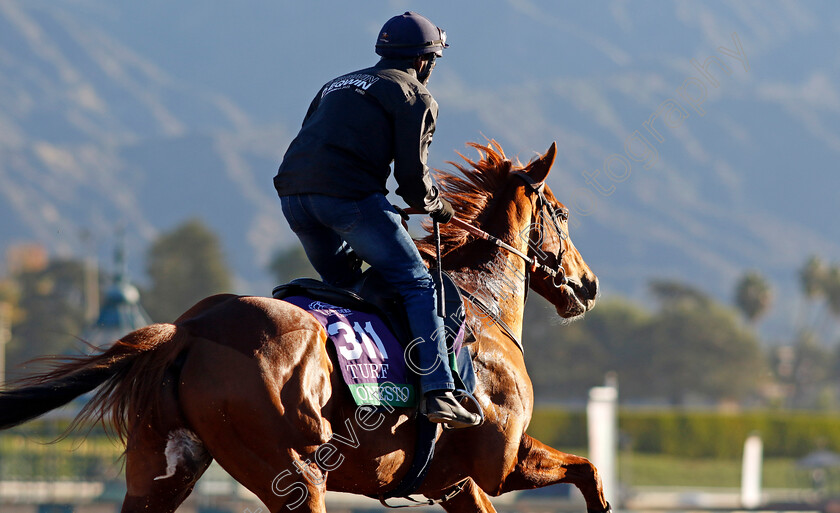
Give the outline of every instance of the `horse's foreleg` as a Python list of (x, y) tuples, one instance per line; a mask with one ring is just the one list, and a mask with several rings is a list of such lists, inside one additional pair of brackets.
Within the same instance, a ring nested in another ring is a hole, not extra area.
[(495, 513), (495, 509), (491, 503), (486, 493), (478, 487), (472, 479), (468, 479), (463, 490), (456, 495), (451, 499), (442, 503), (441, 506), (449, 513), (471, 513), (478, 512)]
[(527, 434), (523, 434), (520, 444), (517, 462), (512, 472), (505, 478), (501, 492), (538, 488), (557, 483), (570, 483), (575, 485), (581, 492), (585, 500), (588, 512), (593, 513), (607, 512), (611, 508), (604, 497), (601, 481), (596, 468), (585, 458), (561, 452), (534, 439)]

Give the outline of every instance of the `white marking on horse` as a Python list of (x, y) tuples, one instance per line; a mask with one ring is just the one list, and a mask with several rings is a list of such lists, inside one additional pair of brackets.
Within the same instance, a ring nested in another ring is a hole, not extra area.
[(187, 429), (182, 428), (169, 432), (164, 453), (167, 463), (166, 474), (154, 478), (154, 480), (159, 480), (169, 478), (174, 476), (176, 472), (178, 464), (182, 464), (186, 462), (188, 458), (193, 461), (202, 459), (206, 456), (206, 451), (201, 441), (196, 434)]

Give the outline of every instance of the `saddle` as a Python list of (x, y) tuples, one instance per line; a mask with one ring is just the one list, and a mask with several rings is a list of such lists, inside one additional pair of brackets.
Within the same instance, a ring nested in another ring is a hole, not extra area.
[[(399, 294), (376, 270), (370, 268), (363, 273), (358, 281), (347, 288), (339, 288), (311, 278), (300, 278), (274, 288), (271, 295), (276, 299), (284, 299), (301, 296), (335, 306), (379, 316), (385, 323), (404, 348), (411, 339), (408, 319)], [(445, 300), (444, 304), (445, 314), (444, 322), (448, 350), (456, 355), (455, 362), (450, 361), (456, 388), (471, 393), (475, 390), (475, 374), (469, 352), (462, 346), (475, 340), (465, 325), (465, 317), (461, 292), (450, 276), (444, 273), (442, 288)], [(434, 276), (436, 283), (438, 278)]]

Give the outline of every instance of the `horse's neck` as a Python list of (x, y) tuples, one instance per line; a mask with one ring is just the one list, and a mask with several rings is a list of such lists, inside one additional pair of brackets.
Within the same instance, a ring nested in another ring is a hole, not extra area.
[[(479, 310), (485, 308), (489, 310), (489, 317), (494, 317), (503, 322), (517, 338), (521, 339), (526, 288), (525, 277), (525, 263), (518, 257), (501, 248), (494, 248), (494, 255), (478, 266), (464, 265), (457, 269), (449, 271), (455, 281), (468, 295), (467, 301), (480, 302)], [(488, 318), (487, 312), (482, 312), (482, 322), (489, 324), (496, 320)], [(525, 251), (516, 240), (507, 240), (518, 249)], [(470, 248), (462, 248), (466, 252)]]

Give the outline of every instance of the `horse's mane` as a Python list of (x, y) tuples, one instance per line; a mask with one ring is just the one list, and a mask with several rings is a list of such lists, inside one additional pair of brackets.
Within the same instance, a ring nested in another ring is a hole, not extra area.
[[(521, 164), (507, 158), (500, 144), (494, 140), (489, 140), (486, 146), (472, 141), (466, 145), (479, 151), (479, 160), (475, 161), (458, 152), (464, 163), (446, 161), (459, 171), (459, 175), (435, 169), (435, 179), (442, 196), (452, 204), (456, 217), (470, 224), (481, 225), (481, 217), (494, 195), (507, 181), (512, 171), (522, 168)], [(440, 225), (441, 245), (444, 254), (465, 244), (470, 236), (469, 232), (450, 223)], [(423, 223), (423, 228), (430, 234), (417, 242), (418, 250), (428, 255), (434, 255), (434, 241), (431, 235), (432, 227), (429, 221)]]

